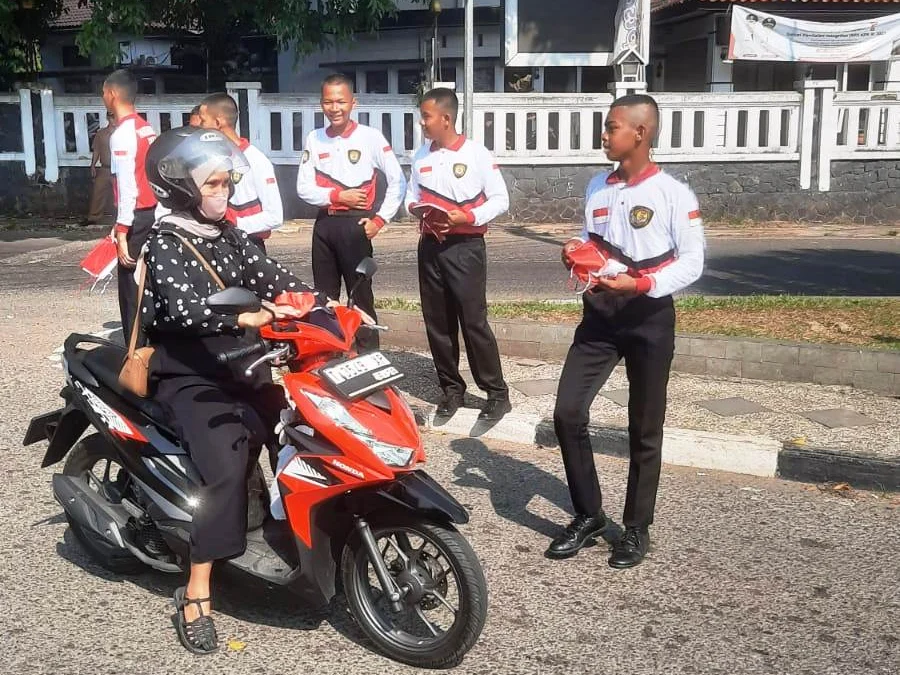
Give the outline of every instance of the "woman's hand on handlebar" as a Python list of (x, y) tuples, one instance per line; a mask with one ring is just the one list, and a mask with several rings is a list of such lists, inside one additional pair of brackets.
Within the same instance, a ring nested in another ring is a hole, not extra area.
[(267, 301), (262, 301), (262, 305), (261, 309), (255, 312), (247, 312), (243, 313), (238, 316), (238, 325), (243, 328), (259, 328), (270, 324), (276, 321), (286, 321), (304, 318), (305, 313), (289, 305), (276, 305)]

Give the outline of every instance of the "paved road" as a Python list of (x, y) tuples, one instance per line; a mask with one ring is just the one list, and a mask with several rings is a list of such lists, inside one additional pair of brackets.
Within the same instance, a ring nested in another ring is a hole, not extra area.
[[(560, 461), (548, 450), (431, 436), (427, 440), (432, 473), (472, 512), (472, 523), (463, 529), (483, 561), (492, 597), (484, 636), (456, 673), (689, 673), (896, 674), (900, 665), (899, 502), (896, 497), (861, 493), (845, 498), (806, 485), (665, 466), (651, 556), (646, 564), (632, 571), (612, 572), (596, 547), (565, 563), (547, 561), (541, 554), (568, 507)], [(154, 572), (127, 579), (104, 572), (88, 561), (68, 531), (48, 486), (52, 470), (38, 470), (42, 449), (18, 446), (29, 418), (56, 405), (61, 373), (45, 357), (69, 331), (91, 329), (116, 316), (111, 297), (98, 298), (0, 289), (0, 489), (4, 506), (0, 515), (0, 632), (4, 637), (0, 674), (176, 673), (197, 672), (256, 674), (296, 672), (333, 673), (412, 672), (369, 651), (339, 606), (325, 615), (312, 613), (285, 596), (226, 571), (216, 574), (220, 632), (247, 643), (245, 651), (196, 660), (179, 647), (170, 623), (168, 600), (179, 579)], [(605, 479), (607, 509), (617, 516), (621, 513), (626, 465), (621, 459), (597, 458)]]
[[(712, 295), (779, 294), (877, 296), (899, 296), (900, 290), (900, 237), (873, 239), (827, 237), (794, 239), (719, 238), (709, 238), (707, 270), (702, 279), (691, 288), (691, 292)], [(489, 238), (489, 298), (567, 298), (565, 275), (559, 263), (559, 246), (571, 233), (559, 228), (547, 233), (526, 228), (498, 229)], [(70, 242), (60, 245), (54, 242), (0, 242), (0, 289), (56, 288), (71, 289), (84, 282), (85, 275), (77, 268), (89, 242)], [(378, 296), (417, 297), (416, 238), (411, 228), (399, 226), (385, 231), (376, 241), (376, 257), (381, 267), (376, 283)], [(307, 232), (273, 239), (271, 249), (281, 259), (305, 278), (312, 278), (309, 263), (309, 236)], [(18, 249), (34, 247), (56, 245), (26, 254)]]

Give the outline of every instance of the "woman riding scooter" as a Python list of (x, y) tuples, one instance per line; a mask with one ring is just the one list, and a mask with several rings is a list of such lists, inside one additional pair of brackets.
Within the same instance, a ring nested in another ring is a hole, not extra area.
[[(190, 652), (206, 654), (217, 650), (218, 640), (210, 609), (210, 578), (213, 561), (238, 556), (245, 550), (247, 523), (247, 475), (286, 404), (282, 389), (273, 384), (269, 369), (259, 369), (249, 378), (243, 373), (252, 355), (223, 367), (217, 360), (217, 355), (256, 340), (256, 329), (277, 320), (300, 318), (295, 309), (267, 303), (284, 291), (313, 291), (267, 255), (225, 219), (229, 197), (248, 165), (239, 149), (218, 131), (183, 127), (166, 132), (153, 143), (146, 157), (146, 172), (158, 200), (173, 212), (159, 220), (146, 248), (147, 281), (141, 309), (143, 327), (156, 350), (150, 364), (151, 395), (170, 411), (172, 424), (201, 475), (202, 485), (192, 519), (189, 583), (175, 592), (177, 634)], [(247, 288), (264, 300), (262, 309), (233, 316), (218, 316), (205, 306), (206, 298), (226, 286)]]

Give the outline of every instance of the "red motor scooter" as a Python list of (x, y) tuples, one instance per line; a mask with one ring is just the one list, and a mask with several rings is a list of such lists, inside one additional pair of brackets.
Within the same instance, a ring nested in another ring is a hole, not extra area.
[[(479, 637), (486, 618), (487, 590), (479, 559), (454, 525), (468, 522), (467, 511), (421, 468), (425, 455), (413, 413), (393, 385), (404, 375), (381, 351), (357, 356), (351, 347), (363, 317), (351, 304), (346, 307), (315, 307), (311, 295), (286, 294), (277, 300), (308, 312), (304, 319), (276, 323), (260, 330), (260, 342), (219, 356), (221, 363), (260, 354), (248, 369), (281, 365), (288, 402), (277, 429), (279, 465), (277, 482), (284, 520), (269, 515), (266, 486), (258, 463), (249, 468), (248, 546), (244, 554), (226, 563), (265, 580), (289, 588), (313, 605), (327, 605), (342, 584), (351, 615), (378, 650), (399, 661), (419, 667), (448, 667), (459, 663)], [(53, 475), (53, 490), (77, 539), (100, 565), (123, 574), (149, 567), (179, 573), (187, 563), (191, 513), (197, 503), (193, 494), (200, 477), (156, 403), (136, 397), (119, 385), (118, 374), (125, 355), (123, 347), (93, 336), (74, 334), (66, 340), (63, 361), (67, 383), (61, 394), (66, 407), (32, 419), (23, 444), (50, 440), (42, 466), (50, 466), (67, 457), (63, 473)], [(208, 297), (206, 306), (221, 314), (258, 310), (261, 301), (247, 289), (230, 288)], [(366, 258), (357, 270), (362, 280), (375, 274), (375, 262)], [(78, 440), (91, 425), (97, 432)]]

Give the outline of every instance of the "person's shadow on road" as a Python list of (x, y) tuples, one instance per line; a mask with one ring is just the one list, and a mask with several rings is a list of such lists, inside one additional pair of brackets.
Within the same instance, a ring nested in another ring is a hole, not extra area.
[(529, 510), (529, 504), (538, 495), (565, 512), (570, 512), (571, 506), (567, 485), (556, 477), (543, 471), (531, 464), (490, 450), (485, 444), (476, 439), (463, 438), (451, 441), (449, 448), (460, 456), (460, 461), (454, 469), (454, 484), (463, 487), (483, 489), (488, 491), (492, 507), (499, 516), (547, 537), (554, 537), (561, 532), (561, 525)]

